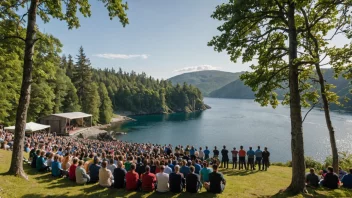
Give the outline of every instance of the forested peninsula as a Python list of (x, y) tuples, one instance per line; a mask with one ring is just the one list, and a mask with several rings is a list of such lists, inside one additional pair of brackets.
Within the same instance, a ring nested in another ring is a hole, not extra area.
[[(54, 113), (81, 111), (93, 115), (93, 124), (102, 124), (109, 123), (112, 117), (114, 112), (128, 111), (131, 114), (160, 114), (178, 112), (188, 112), (204, 110), (208, 107), (203, 103), (203, 97), (201, 91), (197, 88), (186, 83), (174, 85), (168, 80), (161, 80), (152, 78), (144, 73), (138, 74), (134, 71), (127, 73), (120, 68), (116, 70), (114, 68), (108, 69), (94, 69), (85, 53), (82, 46), (79, 50), (76, 56), (68, 55), (60, 55), (62, 46), (59, 40), (51, 35), (38, 32), (38, 45), (35, 46), (33, 78), (30, 103), (27, 121), (35, 121), (39, 118)], [(0, 88), (1, 92), (0, 97), (0, 123), (7, 125), (11, 125), (15, 123), (16, 112), (22, 80), (23, 52), (24, 43), (18, 39), (7, 39), (3, 42), (0, 42), (0, 68), (1, 72), (0, 79)], [(0, 32), (14, 29), (7, 27), (13, 25), (3, 21), (0, 24)], [(20, 34), (24, 34), (25, 29), (20, 29)]]

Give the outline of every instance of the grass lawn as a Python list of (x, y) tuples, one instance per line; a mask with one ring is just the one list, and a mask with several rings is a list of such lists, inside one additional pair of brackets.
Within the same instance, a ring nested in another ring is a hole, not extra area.
[[(263, 171), (241, 171), (229, 169), (227, 170), (221, 170), (227, 180), (227, 184), (224, 192), (219, 195), (208, 194), (203, 188), (201, 192), (195, 194), (185, 193), (176, 194), (168, 193), (164, 194), (152, 193), (130, 192), (123, 190), (109, 189), (100, 187), (96, 184), (82, 185), (78, 185), (65, 178), (55, 179), (48, 173), (40, 174), (30, 168), (29, 165), (24, 165), (25, 171), (29, 177), (29, 182), (17, 177), (6, 175), (10, 165), (11, 155), (9, 151), (0, 150), (0, 198), (13, 197), (22, 197), (26, 198), (33, 197), (128, 197), (132, 198), (143, 197), (197, 197), (205, 198), (212, 197), (291, 197), (287, 194), (279, 193), (279, 191), (289, 185), (291, 176), (291, 168), (286, 167), (272, 166), (267, 172)], [(352, 197), (352, 191), (344, 189), (330, 190), (320, 189), (315, 191), (309, 189), (309, 194), (298, 195), (295, 197)]]

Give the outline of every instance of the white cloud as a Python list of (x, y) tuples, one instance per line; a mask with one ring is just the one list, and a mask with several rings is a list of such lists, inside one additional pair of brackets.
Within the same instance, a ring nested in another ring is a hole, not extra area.
[(132, 59), (137, 58), (146, 59), (150, 56), (146, 54), (117, 54), (107, 53), (105, 54), (96, 54), (92, 56), (94, 56), (102, 58), (111, 59)]
[(205, 70), (216, 70), (220, 69), (220, 67), (216, 67), (211, 65), (198, 65), (200, 66), (195, 66), (180, 68), (182, 69), (175, 70), (175, 72), (183, 73), (188, 72), (200, 71)]

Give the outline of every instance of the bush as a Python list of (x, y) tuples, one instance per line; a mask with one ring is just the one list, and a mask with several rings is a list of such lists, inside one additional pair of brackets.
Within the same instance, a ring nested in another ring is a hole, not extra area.
[(314, 168), (316, 170), (322, 170), (323, 166), (320, 162), (317, 161), (310, 157), (305, 157), (305, 162), (306, 168)]
[[(350, 169), (351, 167), (352, 169), (352, 154), (350, 153), (344, 152), (340, 152), (339, 155), (339, 165), (344, 171), (345, 169), (345, 171)], [(324, 162), (325, 167), (332, 166), (332, 156), (328, 156), (325, 160)]]

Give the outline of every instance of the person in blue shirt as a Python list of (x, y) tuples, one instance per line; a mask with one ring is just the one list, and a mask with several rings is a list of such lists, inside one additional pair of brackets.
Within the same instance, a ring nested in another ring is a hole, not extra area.
[(48, 166), (46, 165), (46, 161), (44, 157), (45, 153), (46, 152), (42, 151), (41, 150), (40, 155), (37, 159), (36, 162), (36, 167), (37, 171), (42, 172), (42, 171), (46, 171), (48, 170)]
[(196, 160), (192, 160), (192, 164), (195, 168), (195, 172), (196, 174), (200, 174), (201, 166), (199, 163), (199, 161), (197, 158)]
[(195, 152), (196, 151), (194, 147), (192, 146), (190, 150), (190, 152), (191, 160), (195, 160), (196, 159)]
[(99, 171), (101, 167), (98, 163), (99, 163), (99, 161), (98, 157), (94, 157), (93, 164), (92, 163), (89, 167), (89, 171), (90, 181), (91, 183), (95, 183), (99, 181)]
[(201, 181), (204, 185), (205, 182), (209, 182), (209, 175), (212, 171), (212, 169), (208, 167), (208, 163), (205, 161), (203, 164), (203, 168), (201, 169), (200, 174)]
[(56, 177), (60, 177), (62, 176), (62, 172), (61, 163), (58, 161), (59, 155), (56, 154), (54, 157), (54, 160), (51, 165), (52, 172), (52, 176)]
[(255, 166), (258, 164), (259, 169), (257, 170), (261, 170), (262, 155), (262, 151), (260, 150), (260, 146), (258, 146), (258, 148), (255, 152), (256, 159), (255, 162), (254, 168), (255, 170)]
[(180, 174), (181, 172), (186, 179), (186, 176), (190, 173), (190, 169), (187, 165), (187, 161), (185, 160), (183, 161), (182, 162), (182, 167), (180, 169)]
[(252, 149), (252, 147), (249, 147), (249, 150), (247, 152), (248, 159), (247, 164), (247, 171), (249, 167), (250, 170), (252, 170), (256, 169), (254, 167), (254, 161), (255, 153)]
[(348, 188), (352, 188), (352, 168), (350, 169), (349, 170), (350, 173), (346, 175), (344, 175), (341, 181), (343, 183), (342, 187)]
[(168, 165), (171, 169), (173, 173), (174, 171), (174, 164), (172, 164), (172, 162), (169, 158), (168, 163)]
[(208, 147), (209, 146), (204, 147), (206, 148), (204, 151), (204, 158), (205, 160), (209, 159), (210, 150), (209, 152)]

